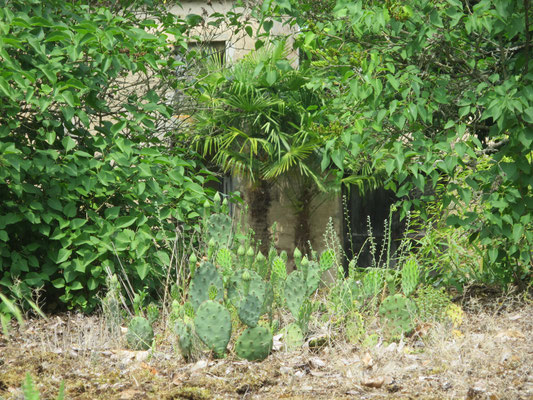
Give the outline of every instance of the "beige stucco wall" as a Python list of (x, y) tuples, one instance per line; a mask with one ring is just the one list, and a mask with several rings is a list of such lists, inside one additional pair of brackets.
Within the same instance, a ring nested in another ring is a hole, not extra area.
[[(194, 32), (196, 35), (206, 41), (224, 41), (227, 45), (226, 54), (228, 62), (236, 61), (241, 58), (255, 48), (255, 39), (251, 37), (244, 31), (236, 33), (232, 31), (231, 27), (222, 25), (215, 27), (205, 24)], [(224, 14), (232, 10), (237, 13), (242, 15), (242, 20), (248, 20), (249, 25), (253, 28), (253, 32), (256, 32), (259, 25), (258, 22), (251, 17), (249, 11), (241, 7), (234, 7), (233, 2), (222, 0), (214, 0), (208, 3), (204, 1), (183, 1), (180, 6), (175, 5), (170, 8), (171, 12), (182, 17), (192, 14), (201, 15), (206, 22), (213, 21), (209, 16), (215, 13), (219, 13)], [(275, 21), (273, 26), (270, 32), (271, 36), (279, 36), (288, 37), (288, 46), (292, 47), (292, 40), (289, 36), (297, 30), (286, 25), (281, 22)], [(291, 57), (296, 63), (298, 58), (295, 52)]]

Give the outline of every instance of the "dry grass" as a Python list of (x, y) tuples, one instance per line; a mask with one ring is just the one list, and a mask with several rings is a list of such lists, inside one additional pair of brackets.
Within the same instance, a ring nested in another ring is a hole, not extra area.
[(125, 350), (122, 337), (110, 337), (101, 318), (94, 316), (88, 317), (79, 314), (56, 316), (47, 321), (30, 320), (23, 331), (14, 331), (11, 340), (0, 339), (0, 399), (22, 399), (20, 388), (26, 372), (31, 373), (43, 399), (55, 397), (61, 381), (65, 381), (67, 399), (277, 399), (346, 399), (350, 398), (383, 399), (533, 399), (533, 305), (507, 298), (492, 308), (470, 301), (462, 324), (455, 333), (447, 326), (434, 325), (426, 332), (398, 343), (382, 342), (368, 348), (348, 344), (336, 335), (332, 325), (326, 324), (321, 333), (329, 334), (329, 344), (314, 351), (306, 347), (299, 351), (290, 353), (276, 351), (262, 363), (252, 363), (239, 360), (231, 354), (225, 359), (215, 360), (205, 357), (194, 363), (186, 364), (173, 348), (173, 338), (162, 326), (156, 327), (156, 344), (151, 352), (134, 352)]

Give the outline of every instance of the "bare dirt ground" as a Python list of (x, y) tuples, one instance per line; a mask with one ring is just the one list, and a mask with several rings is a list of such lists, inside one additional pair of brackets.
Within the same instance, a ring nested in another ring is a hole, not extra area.
[(381, 342), (368, 348), (350, 345), (338, 340), (312, 352), (308, 347), (293, 353), (276, 351), (263, 362), (255, 363), (239, 360), (231, 354), (227, 358), (216, 360), (205, 357), (187, 365), (172, 346), (171, 341), (164, 332), (157, 335), (154, 350), (147, 352), (128, 351), (105, 340), (105, 329), (100, 318), (80, 315), (53, 316), (48, 320), (31, 320), (21, 329), (14, 328), (10, 339), (0, 338), (0, 399), (23, 399), (21, 387), (26, 374), (30, 372), (43, 400), (56, 398), (61, 380), (65, 383), (66, 399), (347, 399), (533, 399), (533, 304), (495, 304), (490, 311), (474, 303), (465, 307), (464, 323), (455, 331), (439, 326), (428, 327), (427, 331), (398, 343)]

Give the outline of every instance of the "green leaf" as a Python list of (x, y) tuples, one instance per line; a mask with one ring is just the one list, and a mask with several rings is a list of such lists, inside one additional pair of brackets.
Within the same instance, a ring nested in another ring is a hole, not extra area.
[(56, 132), (52, 130), (48, 130), (50, 131), (46, 131), (45, 135), (45, 139), (48, 144), (51, 145), (55, 142), (56, 138)]
[(73, 149), (76, 145), (76, 143), (71, 137), (67, 136), (65, 136), (62, 140), (62, 144), (65, 149), (66, 152), (68, 152)]
[(441, 16), (439, 14), (438, 10), (434, 9), (430, 14), (430, 22), (437, 27), (442, 28), (444, 27)]
[(106, 209), (104, 213), (106, 220), (112, 220), (117, 218), (120, 212), (120, 207), (117, 206), (115, 207), (106, 208)]
[(170, 259), (167, 253), (168, 252), (161, 251), (157, 251), (155, 255), (159, 261), (160, 265), (164, 267), (170, 267)]
[(121, 121), (113, 125), (112, 126), (110, 130), (113, 135), (115, 135), (123, 130), (124, 130), (127, 125), (127, 121)]
[(277, 79), (277, 73), (275, 70), (271, 70), (267, 72), (266, 76), (266, 80), (268, 84), (272, 86), (276, 81)]
[(524, 228), (522, 225), (518, 224), (514, 224), (513, 227), (512, 238), (515, 243), (519, 243), (522, 236), (524, 232)]
[(528, 107), (530, 108), (525, 109), (522, 115), (524, 121), (530, 124), (533, 124), (533, 107)]
[(124, 217), (119, 217), (115, 222), (115, 229), (119, 229), (128, 227), (132, 225), (135, 221), (138, 218), (135, 216), (122, 216)]
[(139, 262), (141, 263), (136, 264), (135, 268), (140, 279), (143, 280), (145, 279), (149, 272), (150, 268), (149, 264), (143, 262)]
[(13, 102), (15, 99), (13, 95), (12, 90), (8, 83), (4, 78), (0, 76), (0, 90), (5, 96), (10, 98)]
[(66, 103), (71, 107), (75, 107), (77, 103), (73, 93), (72, 92), (67, 90), (67, 91), (62, 92), (61, 95)]
[(75, 217), (77, 213), (77, 210), (76, 203), (72, 202), (68, 202), (63, 209), (63, 211), (66, 217), (71, 218)]
[(82, 290), (84, 288), (81, 282), (77, 280), (73, 282), (71, 282), (73, 283), (69, 286), (70, 290), (74, 291), (78, 290)]
[(65, 261), (69, 258), (73, 251), (65, 248), (61, 248), (58, 252), (57, 256), (55, 260), (56, 263), (59, 264)]
[(98, 287), (98, 281), (92, 277), (87, 281), (87, 286), (90, 291), (93, 291), (97, 289)]
[(57, 278), (51, 282), (54, 287), (58, 289), (65, 287), (65, 280), (62, 278)]
[(273, 26), (273, 21), (271, 20), (267, 20), (263, 22), (263, 28), (267, 34), (268, 33), (271, 31), (271, 30)]
[(86, 219), (78, 218), (74, 218), (74, 219), (70, 221), (70, 227), (74, 230), (76, 230), (80, 228), (86, 224), (87, 222), (87, 220)]

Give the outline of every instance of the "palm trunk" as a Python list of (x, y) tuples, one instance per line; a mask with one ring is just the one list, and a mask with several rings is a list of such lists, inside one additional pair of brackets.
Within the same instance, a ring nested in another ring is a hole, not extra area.
[(311, 239), (310, 217), (311, 211), (311, 204), (313, 197), (312, 189), (308, 186), (304, 186), (300, 192), (296, 211), (295, 213), (296, 217), (296, 224), (294, 234), (294, 246), (300, 250), (304, 254), (309, 254), (310, 250), (309, 244)]
[(271, 187), (270, 183), (264, 180), (258, 180), (252, 185), (248, 191), (248, 203), (250, 207), (250, 211), (251, 219), (250, 224), (255, 234), (256, 241), (260, 241), (260, 245), (259, 248), (264, 255), (268, 254), (270, 243), (270, 238), (268, 214), (271, 203)]

